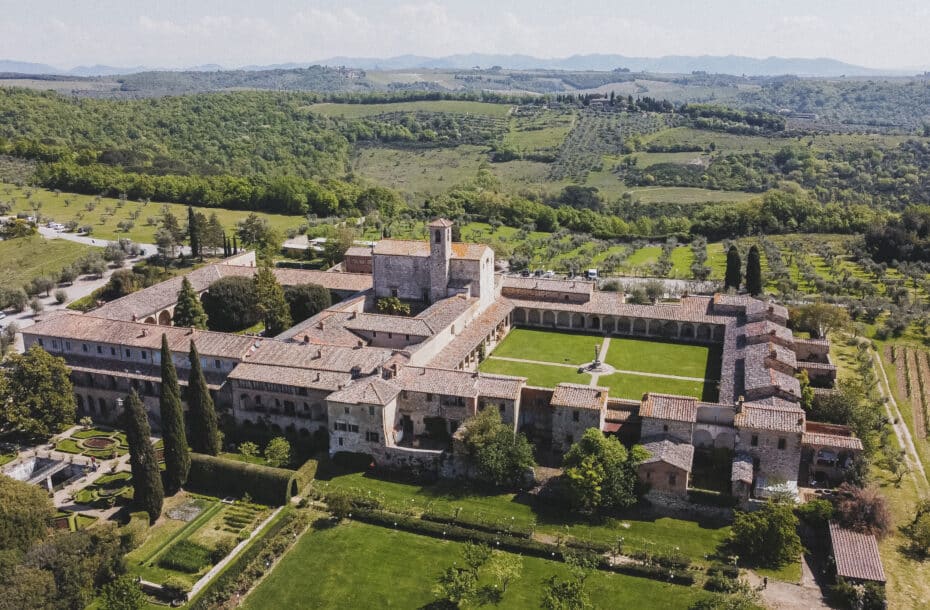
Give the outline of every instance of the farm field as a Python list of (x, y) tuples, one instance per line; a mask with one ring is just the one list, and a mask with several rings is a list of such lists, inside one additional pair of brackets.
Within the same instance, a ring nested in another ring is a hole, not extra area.
[[(149, 217), (156, 221), (161, 214), (164, 204), (178, 219), (183, 227), (186, 223), (188, 206), (181, 204), (165, 204), (152, 202), (145, 204), (129, 200), (124, 203), (115, 198), (103, 197), (97, 203), (95, 196), (66, 193), (56, 193), (47, 189), (35, 188), (24, 189), (7, 183), (0, 182), (0, 191), (4, 200), (13, 202), (13, 213), (24, 213), (33, 214), (36, 204), (42, 217), (42, 223), (52, 220), (63, 224), (75, 219), (81, 226), (88, 225), (92, 227), (92, 234), (88, 237), (114, 241), (119, 237), (142, 243), (153, 243), (157, 224), (148, 224)], [(245, 219), (251, 212), (218, 208), (195, 207), (195, 211), (202, 212), (208, 216), (214, 212), (228, 233), (232, 233), (237, 222)], [(283, 233), (290, 228), (296, 228), (306, 220), (302, 217), (274, 214), (258, 213), (259, 216), (267, 220), (271, 226)], [(129, 231), (119, 233), (117, 225), (122, 221), (131, 220), (129, 214), (137, 210), (138, 217)], [(94, 210), (87, 209), (90, 204)], [(31, 194), (27, 199), (27, 191)]]
[(512, 105), (470, 101), (450, 100), (438, 100), (434, 101), (421, 101), (373, 104), (321, 103), (311, 105), (305, 108), (310, 112), (318, 113), (328, 116), (340, 116), (348, 118), (358, 118), (396, 112), (440, 112), (458, 114), (479, 114), (499, 118), (508, 116), (512, 109)]
[[(424, 607), (435, 599), (428, 584), (434, 581), (442, 570), (461, 557), (463, 545), (359, 523), (349, 522), (330, 528), (308, 532), (246, 600), (245, 609), (297, 607), (305, 604), (317, 608), (397, 607), (408, 608)], [(650, 580), (595, 571), (587, 580), (586, 587), (593, 603), (600, 607), (682, 608), (704, 595), (699, 589), (665, 584)], [(544, 580), (555, 574), (565, 574), (565, 564), (534, 558), (524, 558), (521, 577), (511, 584), (498, 607), (505, 608), (540, 607)]]
[(92, 250), (94, 247), (64, 240), (48, 240), (41, 236), (37, 235), (26, 238), (0, 241), (0, 286), (8, 288), (20, 287), (35, 277), (50, 274), (56, 274)]

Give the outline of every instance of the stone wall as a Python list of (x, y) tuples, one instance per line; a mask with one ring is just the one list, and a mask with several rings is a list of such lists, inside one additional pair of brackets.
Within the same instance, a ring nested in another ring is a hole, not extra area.
[(551, 431), (553, 452), (563, 454), (568, 451), (572, 444), (580, 440), (585, 431), (591, 428), (603, 430), (605, 410), (577, 408), (554, 405), (551, 407), (552, 417)]
[(680, 495), (687, 495), (689, 476), (687, 471), (664, 462), (659, 461), (639, 465), (637, 471), (640, 480), (648, 484), (652, 490)]
[[(741, 428), (738, 435), (738, 441), (735, 448), (737, 452), (746, 452), (759, 462), (758, 473), (770, 480), (797, 481), (799, 471), (801, 454), (801, 434), (790, 432), (782, 432)], [(783, 448), (779, 448), (779, 443), (783, 440)]]
[(358, 405), (328, 401), (327, 406), (330, 437), (330, 454), (343, 451), (372, 454), (380, 448), (384, 447), (386, 430), (390, 430), (384, 420), (385, 408), (371, 405)]
[(395, 290), (397, 297), (406, 300), (428, 300), (430, 293), (430, 259), (426, 257), (382, 255), (374, 254), (372, 258), (373, 262), (373, 284), (375, 295), (380, 298), (392, 296)]
[(641, 434), (643, 439), (653, 436), (669, 435), (685, 442), (691, 443), (693, 438), (693, 431), (694, 425), (690, 422), (675, 421), (644, 417), (642, 421)]

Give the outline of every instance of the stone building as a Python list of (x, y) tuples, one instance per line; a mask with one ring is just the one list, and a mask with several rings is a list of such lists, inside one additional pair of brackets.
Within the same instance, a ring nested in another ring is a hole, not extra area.
[[(330, 452), (349, 451), (369, 454), (378, 464), (427, 472), (454, 472), (456, 434), (467, 419), (491, 407), (555, 462), (591, 427), (629, 442), (644, 441), (652, 453), (640, 472), (653, 486), (676, 494), (688, 489), (694, 457), (709, 451), (732, 452), (732, 493), (763, 497), (777, 488), (839, 479), (862, 445), (847, 429), (808, 422), (800, 403), (799, 370), (826, 387), (836, 378), (827, 341), (793, 338), (785, 308), (743, 295), (685, 296), (675, 303), (633, 305), (620, 293), (599, 291), (594, 282), (495, 275), (494, 252), (485, 245), (451, 242), (452, 223), (440, 219), (428, 225), (428, 241), (384, 240), (348, 255), (359, 259), (344, 267), (372, 273), (275, 269), (281, 284), (315, 283), (326, 287), (341, 300), (276, 337), (260, 338), (179, 328), (171, 325), (181, 279), (175, 278), (84, 313), (52, 313), (22, 333), (26, 347), (38, 343), (70, 365), (79, 412), (112, 423), (116, 399), (135, 387), (144, 398), (156, 430), (161, 333), (167, 335), (183, 385), (188, 377), (187, 352), (192, 341), (199, 348), (205, 375), (220, 411), (240, 425), (265, 427), (300, 440), (328, 436)], [(607, 388), (563, 383), (553, 388), (531, 387), (524, 378), (477, 373), (477, 366), (515, 326), (594, 332), (607, 336), (653, 338), (720, 347), (721, 363), (719, 398), (714, 402), (648, 391), (639, 401), (612, 399)], [(253, 276), (255, 259), (247, 254), (193, 271), (187, 277), (200, 294), (219, 277)], [(389, 295), (414, 302), (416, 315), (405, 317), (378, 313), (377, 301)]]

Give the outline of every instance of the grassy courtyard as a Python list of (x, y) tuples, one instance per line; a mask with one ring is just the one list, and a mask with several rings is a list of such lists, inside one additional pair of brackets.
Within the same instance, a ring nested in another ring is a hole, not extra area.
[(601, 358), (618, 372), (598, 377), (596, 383), (600, 386), (609, 387), (611, 397), (637, 399), (649, 391), (689, 396), (711, 401), (716, 399), (718, 381), (720, 377), (721, 349), (716, 346), (693, 345), (657, 340), (612, 337), (606, 347), (603, 335), (562, 332), (535, 329), (515, 328), (479, 367), (484, 372), (526, 377), (530, 386), (552, 387), (562, 382), (591, 384), (592, 375), (577, 372), (578, 367), (593, 360), (596, 346), (600, 351)]
[[(423, 607), (435, 600), (430, 587), (443, 569), (462, 559), (461, 544), (354, 522), (348, 522), (337, 526), (307, 533), (245, 601), (246, 609), (295, 607), (336, 608), (390, 607), (413, 608)], [(586, 588), (595, 607), (683, 608), (706, 594), (696, 588), (671, 585), (645, 579), (595, 571), (587, 580)], [(506, 608), (540, 607), (545, 580), (555, 574), (565, 574), (566, 566), (562, 563), (534, 558), (524, 558), (521, 577), (511, 584), (498, 607)]]

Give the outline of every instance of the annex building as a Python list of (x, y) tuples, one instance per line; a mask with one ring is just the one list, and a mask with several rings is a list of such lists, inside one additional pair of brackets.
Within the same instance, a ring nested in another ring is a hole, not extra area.
[[(481, 244), (453, 243), (451, 221), (430, 222), (428, 241), (381, 240), (371, 247), (353, 247), (340, 271), (274, 270), (281, 285), (311, 283), (325, 286), (341, 301), (275, 337), (265, 338), (176, 327), (171, 323), (181, 279), (177, 277), (83, 313), (53, 313), (23, 332), (26, 348), (35, 343), (66, 360), (71, 369), (79, 413), (106, 422), (116, 417), (116, 400), (135, 388), (148, 406), (153, 427), (157, 430), (161, 335), (167, 336), (182, 385), (187, 382), (189, 343), (196, 343), (205, 375), (220, 413), (241, 426), (263, 426), (295, 440), (327, 437), (331, 453), (346, 451), (370, 454), (382, 466), (432, 471), (444, 475), (459, 474), (453, 440), (462, 423), (482, 409), (493, 408), (516, 430), (526, 431), (539, 451), (555, 461), (591, 426), (645, 446), (652, 456), (640, 467), (640, 475), (657, 490), (678, 495), (688, 490), (695, 452), (711, 448), (730, 450), (732, 492), (744, 498), (765, 495), (778, 487), (794, 490), (815, 474), (835, 480), (863, 446), (846, 428), (807, 421), (800, 403), (800, 385), (795, 375), (803, 370), (823, 388), (836, 378), (826, 341), (795, 338), (787, 326), (786, 308), (742, 295), (684, 296), (676, 302), (653, 305), (628, 304), (623, 293), (599, 291), (593, 281), (512, 277), (495, 273), (494, 251)], [(722, 357), (717, 402), (663, 393), (661, 385), (634, 401), (611, 397), (606, 387), (563, 383), (547, 388), (530, 386), (525, 378), (477, 372), (478, 364), (517, 326), (719, 346)], [(186, 276), (201, 295), (217, 278), (255, 274), (254, 254), (249, 253), (197, 269)], [(415, 316), (377, 314), (377, 299), (392, 296), (412, 302)]]

